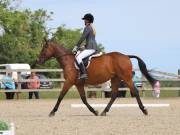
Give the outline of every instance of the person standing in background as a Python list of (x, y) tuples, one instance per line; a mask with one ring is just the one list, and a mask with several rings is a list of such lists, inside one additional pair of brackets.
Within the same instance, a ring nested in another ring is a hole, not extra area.
[[(12, 72), (8, 73), (7, 74), (4, 78), (3, 76), (3, 83), (6, 91), (7, 90), (13, 90), (11, 91), (15, 90), (15, 83), (12, 77)], [(6, 96), (6, 99), (14, 99), (14, 92), (5, 92)]]
[(107, 98), (111, 97), (111, 80), (108, 80), (108, 81), (104, 83), (102, 87), (103, 87), (104, 93), (105, 98)]
[(132, 73), (132, 79), (134, 83), (134, 86), (138, 89), (137, 85), (138, 81), (138, 76), (137, 78), (136, 74), (134, 70)]
[[(136, 75), (135, 71), (132, 71), (132, 78), (134, 85), (134, 86), (136, 89), (139, 94), (139, 90), (137, 85), (138, 83), (138, 77)], [(132, 97), (132, 94), (131, 95)]]
[(119, 89), (120, 89), (118, 92), (118, 97), (124, 97), (122, 98), (126, 97), (126, 92), (125, 88), (127, 88), (127, 85), (126, 84), (122, 79), (119, 85)]
[(152, 95), (157, 98), (161, 97), (160, 96), (160, 83), (161, 82), (157, 81), (154, 86), (153, 88)]
[[(30, 77), (27, 79), (32, 79), (32, 81), (29, 81), (27, 84), (28, 89), (33, 89), (33, 90), (29, 92), (29, 99), (32, 99), (33, 94), (34, 94), (36, 99), (39, 99), (39, 91), (36, 90), (40, 88), (40, 82), (38, 77), (35, 72), (32, 72)], [(36, 91), (33, 91), (34, 90)]]

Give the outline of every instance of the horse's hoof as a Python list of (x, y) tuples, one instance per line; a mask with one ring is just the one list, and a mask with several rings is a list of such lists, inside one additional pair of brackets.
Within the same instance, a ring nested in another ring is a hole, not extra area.
[(53, 112), (50, 112), (49, 117), (51, 117), (55, 116), (55, 112), (51, 111)]
[(146, 108), (143, 110), (141, 111), (145, 114), (143, 115), (148, 115), (148, 112)]
[(96, 110), (94, 114), (96, 115), (94, 116), (98, 116), (99, 114), (100, 113)]
[(106, 116), (106, 112), (103, 111), (101, 114), (101, 116)]

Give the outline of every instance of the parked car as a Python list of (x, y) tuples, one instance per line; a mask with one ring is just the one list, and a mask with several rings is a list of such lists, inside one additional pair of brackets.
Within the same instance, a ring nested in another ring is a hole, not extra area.
[[(40, 81), (40, 89), (52, 89), (53, 87), (53, 83), (50, 81), (46, 81), (42, 80), (44, 81)], [(48, 79), (45, 75), (41, 74), (37, 74), (37, 75), (39, 78), (40, 79)], [(23, 89), (27, 89), (27, 82), (23, 83), (21, 85), (22, 90)], [(22, 79), (27, 79), (31, 76), (29, 75), (22, 75), (22, 77), (21, 75)]]
[[(0, 64), (0, 69), (5, 70), (30, 70), (31, 69), (29, 64), (23, 63), (17, 63), (13, 64)], [(12, 77), (15, 81), (16, 79), (17, 81), (18, 75), (17, 71), (13, 71), (12, 73)], [(30, 75), (30, 71), (23, 71), (21, 72), (20, 73), (20, 74), (25, 76), (26, 75)], [(6, 74), (5, 72), (4, 74)]]

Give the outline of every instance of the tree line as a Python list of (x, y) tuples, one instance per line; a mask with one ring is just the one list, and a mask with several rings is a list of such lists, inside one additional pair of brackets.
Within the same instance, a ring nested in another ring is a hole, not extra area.
[[(0, 64), (13, 63), (27, 63), (32, 64), (35, 59), (37, 59), (38, 56), (42, 47), (42, 42), (44, 38), (44, 37), (48, 37), (50, 33), (47, 31), (49, 31), (46, 25), (47, 22), (52, 20), (52, 16), (53, 12), (47, 12), (49, 11), (43, 9), (39, 9), (34, 11), (32, 11), (29, 9), (20, 10), (17, 5), (21, 3), (17, 0), (0, 0)], [(70, 29), (65, 27), (65, 25), (60, 25), (62, 26), (57, 27), (56, 31), (51, 34), (51, 36), (50, 40), (52, 40), (56, 42), (61, 44), (68, 49), (72, 49), (80, 37), (82, 33), (82, 29)], [(47, 62), (43, 65), (39, 66), (41, 68), (60, 68), (55, 60), (52, 60)], [(100, 44), (98, 45), (101, 50), (104, 50), (104, 47)]]

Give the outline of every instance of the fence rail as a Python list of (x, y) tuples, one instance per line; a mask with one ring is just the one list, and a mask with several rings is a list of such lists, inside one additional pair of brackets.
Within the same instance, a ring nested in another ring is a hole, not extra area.
[[(66, 80), (64, 79), (39, 79), (39, 81), (46, 81), (59, 82), (63, 82)], [(34, 82), (34, 80), (32, 79), (20, 79), (16, 80), (11, 80), (11, 81), (16, 82), (21, 82), (19, 83), (28, 82)], [(0, 82), (11, 82), (7, 80), (6, 80), (0, 79)]]
[[(9, 92), (29, 92), (33, 91), (48, 92), (54, 92), (61, 91), (61, 88), (46, 89), (42, 88), (43, 89), (23, 89), (7, 90), (0, 90), (0, 93)], [(111, 91), (111, 88), (105, 90), (101, 87), (102, 88), (91, 88), (85, 87), (85, 90), (88, 91)], [(180, 87), (161, 87), (161, 90), (165, 91), (169, 91), (169, 90), (173, 91), (177, 91), (180, 90)], [(140, 88), (140, 90), (147, 91), (152, 91), (153, 89), (149, 87), (144, 87), (146, 88)], [(119, 91), (130, 91), (130, 89), (128, 88), (119, 88)], [(75, 89), (72, 89), (72, 91), (75, 91)]]
[(2, 69), (4, 70), (0, 70), (0, 73), (7, 72), (63, 72), (63, 70), (61, 69), (17, 69), (7, 70), (9, 69), (6, 70)]
[[(38, 79), (41, 81), (45, 81), (58, 82), (62, 83), (66, 80), (63, 77), (63, 70), (61, 69), (29, 69), (31, 70), (25, 69), (18, 69), (14, 70), (0, 70), (0, 73), (9, 72), (17, 72), (19, 74), (22, 72), (42, 72), (59, 72), (60, 74), (60, 78), (43, 79)], [(28, 92), (32, 91), (49, 92), (56, 92), (61, 90), (61, 88), (51, 89), (40, 89), (36, 90), (30, 89), (21, 89), (21, 83), (30, 82), (34, 80), (32, 79), (22, 79), (18, 74), (18, 79), (14, 81), (18, 83), (18, 86), (16, 90), (13, 90), (13, 92)], [(163, 75), (167, 75), (172, 77), (176, 77), (177, 78), (165, 79), (160, 79), (160, 81), (180, 81), (180, 75), (175, 75), (177, 74), (163, 72), (159, 71), (156, 71), (148, 70), (154, 73), (158, 73)], [(161, 90), (166, 91), (173, 90), (175, 91), (180, 90), (180, 87), (161, 87)], [(99, 88), (93, 87), (90, 88), (86, 87), (86, 91), (99, 91), (103, 92), (104, 91), (102, 87)], [(140, 90), (149, 91), (153, 89), (149, 87), (145, 87), (142, 89)], [(0, 93), (8, 92), (12, 92), (12, 90), (0, 90)], [(123, 91), (127, 91), (130, 89), (126, 88), (121, 88), (118, 90)], [(143, 78), (142, 82), (146, 82), (148, 80), (144, 80)], [(4, 80), (0, 79), (0, 83), (1, 82)]]

